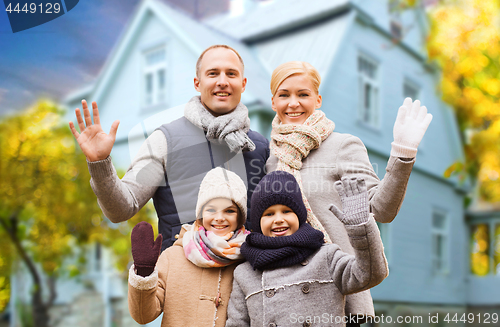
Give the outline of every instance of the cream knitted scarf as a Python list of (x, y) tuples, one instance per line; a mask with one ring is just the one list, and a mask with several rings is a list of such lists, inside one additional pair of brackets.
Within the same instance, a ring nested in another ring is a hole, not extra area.
[(323, 112), (319, 110), (315, 110), (313, 114), (307, 118), (305, 122), (299, 125), (293, 124), (282, 124), (277, 115), (273, 118), (271, 137), (272, 141), (270, 147), (271, 151), (279, 160), (277, 170), (286, 171), (294, 175), (302, 191), (302, 197), (307, 210), (307, 221), (310, 225), (323, 233), (325, 237), (325, 242), (331, 243), (331, 239), (320, 222), (314, 214), (304, 193), (300, 171), (302, 164), (302, 160), (307, 157), (311, 150), (318, 148), (321, 144), (332, 132), (335, 126), (334, 122), (328, 119)]

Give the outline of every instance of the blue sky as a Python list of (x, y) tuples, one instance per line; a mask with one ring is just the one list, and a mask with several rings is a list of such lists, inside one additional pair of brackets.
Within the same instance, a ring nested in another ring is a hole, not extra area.
[(8, 18), (3, 1), (0, 6), (0, 115), (25, 108), (41, 97), (48, 97), (57, 101), (64, 98), (70, 92), (93, 81), (104, 63), (106, 58), (122, 32), (134, 9), (138, 4), (139, 0), (80, 0), (75, 8), (58, 18), (33, 28), (16, 33), (12, 33)]

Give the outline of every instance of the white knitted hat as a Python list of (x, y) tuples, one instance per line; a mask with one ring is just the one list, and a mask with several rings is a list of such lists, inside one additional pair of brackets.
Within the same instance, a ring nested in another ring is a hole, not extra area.
[(203, 206), (211, 200), (217, 198), (226, 198), (232, 200), (240, 209), (242, 216), (238, 222), (238, 227), (240, 227), (245, 223), (247, 214), (247, 190), (245, 185), (241, 178), (236, 174), (221, 167), (217, 167), (209, 171), (205, 176), (201, 183), (196, 208), (196, 217), (197, 219), (201, 218), (201, 213)]

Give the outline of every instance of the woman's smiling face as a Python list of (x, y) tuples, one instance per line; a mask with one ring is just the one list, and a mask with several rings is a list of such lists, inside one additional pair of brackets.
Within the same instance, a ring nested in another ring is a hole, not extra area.
[(295, 74), (285, 79), (281, 84), (272, 99), (272, 109), (276, 112), (278, 117), (283, 124), (303, 124), (308, 117), (313, 113), (315, 109), (320, 108), (322, 103), (322, 98), (315, 90), (312, 82), (308, 76), (304, 74)]

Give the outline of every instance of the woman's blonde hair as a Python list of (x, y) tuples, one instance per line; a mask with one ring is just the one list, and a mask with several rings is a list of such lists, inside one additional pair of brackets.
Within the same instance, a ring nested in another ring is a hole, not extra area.
[(318, 94), (319, 87), (321, 82), (321, 77), (319, 73), (310, 63), (301, 61), (290, 61), (280, 65), (274, 70), (272, 74), (270, 88), (271, 86), (271, 92), (274, 97), (279, 87), (285, 79), (293, 75), (299, 74), (303, 74), (309, 77), (314, 87), (314, 91)]

